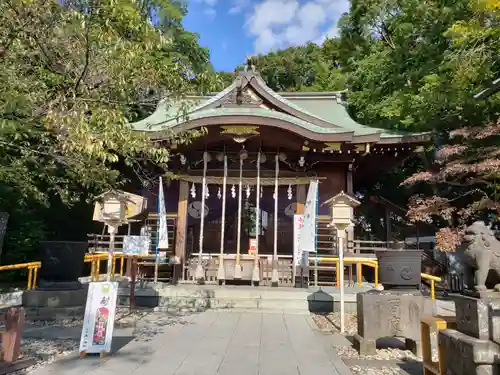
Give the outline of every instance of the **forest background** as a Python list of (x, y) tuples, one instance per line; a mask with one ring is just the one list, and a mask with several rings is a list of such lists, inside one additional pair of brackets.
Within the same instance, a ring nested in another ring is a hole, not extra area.
[[(2, 265), (34, 260), (40, 240), (86, 240), (86, 234), (96, 230), (91, 220), (91, 200), (99, 193), (112, 187), (124, 188), (143, 187), (154, 189), (158, 176), (168, 171), (169, 150), (156, 147), (143, 135), (132, 132), (127, 122), (146, 117), (168, 92), (172, 101), (188, 94), (199, 94), (220, 90), (230, 83), (241, 66), (233, 72), (213, 72), (209, 51), (198, 44), (198, 36), (181, 26), (187, 10), (183, 0), (67, 0), (60, 2), (49, 0), (5, 0), (0, 3), (0, 166), (0, 212), (8, 213), (8, 228), (3, 243)], [(348, 108), (352, 117), (361, 124), (383, 128), (432, 133), (433, 142), (371, 186), (356, 187), (364, 197), (381, 196), (408, 210), (401, 218), (407, 224), (422, 222), (438, 227), (437, 246), (444, 251), (454, 251), (466, 225), (479, 218), (495, 224), (500, 212), (500, 94), (479, 101), (473, 96), (500, 77), (500, 0), (351, 0), (350, 10), (339, 21), (339, 36), (325, 41), (322, 45), (308, 44), (253, 57), (254, 66), (272, 89), (278, 91), (331, 91), (348, 90)], [(364, 217), (374, 229), (381, 223), (373, 213), (365, 212)], [(186, 142), (200, 134), (194, 132), (177, 137), (176, 142)]]

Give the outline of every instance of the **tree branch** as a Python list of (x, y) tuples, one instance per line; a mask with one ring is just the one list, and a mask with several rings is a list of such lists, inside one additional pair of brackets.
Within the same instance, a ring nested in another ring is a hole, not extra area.
[(89, 36), (90, 32), (90, 26), (94, 12), (93, 11), (93, 2), (90, 2), (89, 7), (88, 6), (89, 11), (88, 18), (85, 24), (85, 44), (86, 42), (85, 51), (85, 60), (84, 67), (79, 77), (76, 82), (74, 89), (75, 93), (77, 91), (79, 86), (81, 82), (85, 77), (87, 73), (89, 67), (90, 61), (90, 40)]

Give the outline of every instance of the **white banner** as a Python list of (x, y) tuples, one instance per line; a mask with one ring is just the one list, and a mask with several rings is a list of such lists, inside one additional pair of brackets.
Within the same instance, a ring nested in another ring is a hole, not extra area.
[(316, 233), (317, 211), (318, 182), (319, 181), (311, 181), (309, 186), (304, 213), (303, 225), (300, 231), (299, 243), (299, 247), (301, 252), (316, 252)]
[(293, 251), (294, 249), (293, 258), (293, 262), (295, 266), (299, 266), (301, 263), (302, 256), (302, 252), (299, 247), (300, 231), (302, 229), (303, 223), (303, 214), (295, 214), (293, 218)]
[(112, 340), (116, 308), (118, 286), (118, 282), (91, 282), (89, 285), (84, 319), (79, 350), (80, 352), (91, 353), (110, 353)]
[(158, 249), (168, 249), (169, 247), (168, 237), (167, 222), (167, 218), (164, 193), (162, 178), (160, 177), (159, 195), (158, 197), (159, 203), (158, 212), (159, 210), (158, 245)]

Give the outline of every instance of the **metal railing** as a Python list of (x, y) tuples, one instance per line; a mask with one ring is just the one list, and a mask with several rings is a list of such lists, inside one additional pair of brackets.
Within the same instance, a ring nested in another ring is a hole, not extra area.
[(41, 266), (41, 262), (28, 262), (30, 263), (25, 263), (10, 265), (0, 266), (0, 271), (12, 270), (19, 269), (28, 269), (28, 273), (27, 290), (31, 289), (36, 288), (38, 270)]

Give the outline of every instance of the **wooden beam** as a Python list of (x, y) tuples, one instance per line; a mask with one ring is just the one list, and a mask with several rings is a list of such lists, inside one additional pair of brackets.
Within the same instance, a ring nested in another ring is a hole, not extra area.
[(302, 185), (297, 185), (296, 200), (296, 214), (303, 214), (305, 209), (306, 195), (306, 185), (300, 184)]
[(179, 279), (183, 270), (185, 259), (186, 240), (187, 232), (188, 208), (189, 190), (189, 186), (188, 182), (184, 181), (179, 181), (179, 194), (176, 227), (175, 255), (180, 261), (180, 265), (176, 266), (175, 279)]

